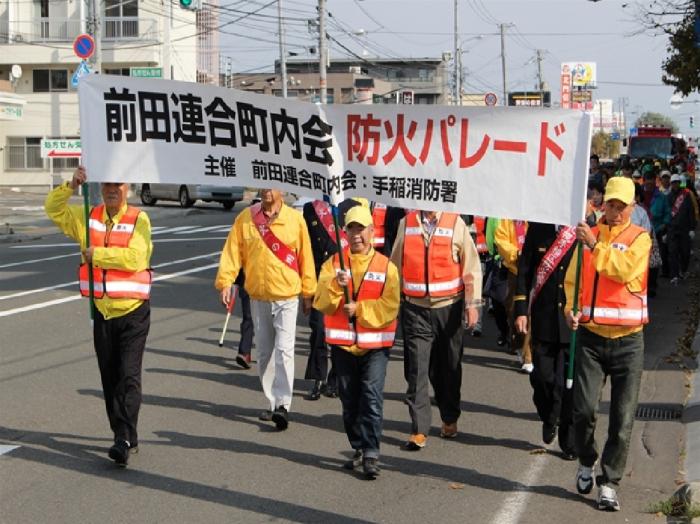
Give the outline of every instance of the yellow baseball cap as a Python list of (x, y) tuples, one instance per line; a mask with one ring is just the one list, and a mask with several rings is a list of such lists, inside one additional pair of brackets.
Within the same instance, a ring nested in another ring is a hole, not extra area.
[(635, 184), (631, 179), (624, 177), (615, 177), (610, 178), (605, 188), (605, 192), (604, 201), (607, 201), (615, 199), (620, 201), (628, 205), (634, 202), (635, 192)]
[(366, 227), (373, 224), (373, 221), (371, 213), (368, 208), (362, 205), (358, 205), (351, 208), (346, 212), (345, 217), (345, 225), (347, 226), (354, 222)]

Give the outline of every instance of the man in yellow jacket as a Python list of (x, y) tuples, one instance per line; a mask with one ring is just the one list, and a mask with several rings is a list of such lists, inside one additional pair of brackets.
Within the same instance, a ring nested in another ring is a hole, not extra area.
[(338, 390), (342, 405), (344, 426), (350, 444), (354, 451), (353, 458), (343, 466), (351, 470), (362, 465), (365, 476), (373, 480), (379, 473), (378, 463), (383, 417), (383, 391), (389, 351), (394, 341), (400, 298), (398, 269), (391, 261), (373, 248), (374, 225), (371, 213), (366, 206), (354, 206), (346, 212), (345, 221), (349, 247), (343, 254), (345, 271), (341, 271), (339, 254), (332, 256), (322, 266), (313, 307), (325, 314), (324, 319), (326, 342), (330, 345), (338, 382)]
[(522, 334), (515, 329), (514, 302), (518, 299), (524, 300), (525, 297), (515, 297), (518, 269), (518, 260), (521, 254), (528, 226), (527, 222), (518, 220), (500, 219), (494, 235), (494, 241), (503, 264), (508, 269), (508, 293), (505, 306), (507, 311), (510, 334), (510, 343), (511, 351), (518, 354), (521, 359), (521, 370), (529, 374), (534, 370), (530, 345), (530, 333)]
[(92, 270), (94, 281), (94, 311), (93, 338), (100, 372), (107, 414), (114, 437), (114, 444), (107, 453), (119, 466), (126, 467), (130, 455), (138, 451), (137, 423), (142, 397), (141, 386), (142, 360), (150, 324), (150, 258), (152, 251), (150, 220), (146, 213), (127, 205), (128, 183), (102, 183), (101, 190), (104, 204), (93, 209), (90, 216), (90, 248), (87, 247), (84, 211), (81, 205), (69, 206), (68, 202), (75, 189), (86, 182), (86, 173), (82, 166), (77, 168), (71, 180), (51, 191), (45, 200), (45, 210), (50, 219), (68, 236), (80, 243), (83, 259), (81, 267), (80, 286), (82, 295), (88, 295), (88, 272)]
[[(565, 280), (567, 320), (573, 330), (581, 326), (575, 356), (575, 372), (573, 402), (573, 420), (576, 450), (580, 463), (576, 478), (577, 491), (582, 494), (590, 493), (595, 482), (599, 487), (598, 509), (613, 511), (620, 509), (616, 491), (624, 473), (636, 409), (644, 362), (643, 325), (648, 322), (647, 297), (647, 281), (651, 240), (646, 230), (631, 223), (630, 219), (634, 206), (635, 187), (633, 181), (624, 177), (613, 177), (606, 184), (604, 215), (593, 229), (582, 221), (577, 227), (577, 237), (584, 245), (579, 297), (580, 309), (575, 316), (572, 311), (574, 301), (575, 265), (570, 263)], [(611, 394), (608, 433), (600, 464), (600, 475), (593, 477), (599, 457), (595, 440), (596, 414), (606, 376), (610, 376)]]
[(271, 408), (260, 413), (260, 420), (272, 420), (278, 429), (283, 430), (288, 427), (288, 412), (291, 406), (294, 376), (294, 348), (299, 295), (301, 294), (304, 314), (309, 314), (316, 288), (316, 275), (308, 230), (301, 214), (283, 203), (281, 191), (266, 189), (260, 191), (261, 202), (244, 210), (237, 216), (221, 253), (220, 264), (215, 283), (225, 306), (231, 301), (231, 287), (241, 269), (245, 271), (245, 290), (250, 294), (259, 372), (263, 391)]

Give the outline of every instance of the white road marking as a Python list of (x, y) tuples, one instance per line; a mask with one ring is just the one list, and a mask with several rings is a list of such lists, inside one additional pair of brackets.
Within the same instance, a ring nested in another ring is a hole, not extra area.
[[(52, 286), (45, 287), (19, 292), (9, 295), (0, 296), (0, 300), (3, 300), (20, 297), (66, 287), (77, 285), (79, 281), (68, 282)], [(153, 269), (169, 266), (191, 261), (217, 256), (221, 253), (217, 251), (210, 253), (166, 262), (152, 266)], [(153, 279), (158, 281), (158, 275)]]
[(18, 206), (14, 207), (10, 207), (11, 212), (12, 211), (42, 211), (44, 210), (44, 206)]
[[(4, 311), (0, 311), (0, 317), (6, 317), (25, 312), (41, 309), (48, 307), (81, 299), (85, 297), (78, 295), (67, 297), (31, 305)], [(189, 269), (174, 273), (156, 276), (153, 280), (154, 282), (163, 281), (193, 273), (199, 272), (218, 267), (218, 262), (208, 265)]]
[(178, 232), (179, 231), (185, 231), (194, 229), (198, 226), (179, 226), (177, 227), (172, 227), (161, 230), (156, 231), (152, 231), (152, 234), (155, 235), (165, 234)]
[[(155, 244), (160, 243), (184, 242), (191, 241), (201, 241), (220, 240), (224, 240), (228, 237), (195, 237), (163, 239), (153, 239), (151, 242)], [(73, 243), (43, 244), (38, 245), (10, 246), (10, 249), (30, 249), (39, 248), (62, 247), (69, 247), (67, 246), (77, 247), (77, 245), (74, 241)], [(226, 231), (231, 230), (228, 227)]]
[(4, 445), (0, 445), (0, 455), (3, 455), (9, 453), (14, 450), (19, 448), (21, 446)]
[[(216, 225), (214, 226), (210, 226), (202, 227), (189, 231), (180, 231), (173, 233), (176, 235), (180, 235), (200, 233), (208, 231), (217, 230), (221, 229), (223, 227), (220, 225)], [(227, 229), (230, 229), (230, 226), (226, 226)]]
[(506, 496), (497, 514), (491, 521), (494, 524), (514, 524), (519, 522), (523, 513), (527, 507), (528, 499), (531, 494), (529, 490), (538, 480), (543, 470), (549, 461), (547, 459), (550, 455), (551, 454), (534, 455), (525, 474), (524, 478), (517, 479), (518, 484), (519, 483), (526, 487), (519, 491), (513, 492)]
[(38, 248), (61, 247), (65, 247), (69, 246), (76, 247), (77, 245), (74, 241), (69, 243), (60, 243), (48, 244), (28, 245), (14, 246), (10, 246), (10, 249), (28, 249)]
[(37, 259), (30, 260), (0, 265), (0, 269), (25, 265), (25, 264), (29, 264), (51, 260), (73, 256), (77, 256), (79, 253), (71, 253), (67, 254), (59, 255)]

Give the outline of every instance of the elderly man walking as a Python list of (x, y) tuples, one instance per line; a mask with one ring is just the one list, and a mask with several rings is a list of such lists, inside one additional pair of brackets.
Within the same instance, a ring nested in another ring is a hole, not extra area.
[(68, 202), (75, 189), (86, 182), (87, 176), (83, 166), (77, 168), (71, 180), (51, 191), (45, 201), (45, 212), (63, 232), (80, 244), (83, 258), (79, 273), (80, 291), (83, 296), (89, 296), (89, 275), (91, 271), (94, 284), (94, 310), (93, 337), (101, 378), (107, 414), (114, 437), (114, 443), (108, 454), (118, 466), (126, 467), (130, 455), (138, 451), (137, 423), (142, 399), (141, 383), (143, 354), (150, 325), (150, 295), (151, 283), (150, 258), (152, 251), (150, 222), (147, 213), (127, 204), (128, 183), (104, 183), (100, 186), (104, 203), (92, 208), (89, 217), (89, 248), (87, 242), (83, 206), (69, 206)]
[(291, 406), (294, 375), (294, 348), (299, 297), (301, 293), (304, 314), (309, 314), (316, 287), (314, 263), (308, 231), (301, 214), (285, 205), (280, 190), (265, 189), (260, 191), (261, 202), (244, 210), (237, 216), (221, 253), (220, 264), (215, 283), (225, 306), (231, 299), (231, 286), (242, 268), (245, 272), (245, 290), (250, 294), (260, 380), (270, 408), (261, 413), (260, 420), (272, 420), (280, 431), (288, 428), (288, 412)]

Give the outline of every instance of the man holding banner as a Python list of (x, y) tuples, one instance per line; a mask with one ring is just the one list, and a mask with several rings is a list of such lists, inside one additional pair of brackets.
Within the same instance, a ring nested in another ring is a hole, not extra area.
[(280, 191), (264, 188), (260, 192), (261, 202), (244, 210), (237, 216), (223, 248), (215, 284), (225, 305), (231, 300), (231, 287), (242, 268), (246, 273), (245, 289), (250, 294), (260, 379), (264, 393), (271, 407), (260, 415), (261, 420), (272, 420), (278, 429), (283, 430), (288, 427), (288, 412), (291, 405), (294, 375), (294, 347), (299, 297), (301, 293), (304, 314), (309, 314), (316, 286), (314, 263), (308, 231), (301, 214), (285, 205)]
[(142, 399), (141, 386), (142, 360), (150, 324), (150, 305), (149, 300), (152, 276), (149, 268), (152, 250), (150, 221), (146, 213), (127, 204), (128, 183), (101, 183), (103, 203), (90, 210), (88, 222), (89, 239), (86, 234), (86, 210), (81, 206), (69, 206), (68, 202), (75, 189), (86, 182), (86, 171), (82, 166), (77, 168), (71, 180), (51, 191), (45, 201), (45, 212), (61, 230), (80, 244), (84, 262), (80, 268), (80, 291), (83, 296), (89, 296), (94, 306), (93, 338), (100, 372), (107, 414), (114, 437), (114, 444), (109, 451), (109, 457), (122, 467), (126, 466), (130, 454), (138, 451), (137, 422)]
[(432, 384), (442, 421), (440, 436), (444, 438), (457, 437), (457, 421), (461, 413), (461, 397), (463, 338), (465, 316), (469, 328), (473, 328), (478, 320), (478, 309), (481, 305), (482, 274), (479, 256), (466, 224), (458, 214), (443, 212), (411, 211), (402, 219), (393, 249), (391, 260), (400, 270), (403, 298), (401, 323), (404, 331), (404, 372), (407, 383), (407, 401), (412, 424), (411, 433), (405, 445), (406, 449), (415, 451), (425, 447), (431, 423), (431, 411), (429, 384)]
[[(634, 181), (624, 177), (614, 177), (606, 184), (604, 216), (593, 229), (583, 221), (576, 227), (577, 237), (584, 245), (579, 295), (580, 310), (573, 315), (576, 264), (570, 264), (566, 277), (567, 321), (573, 330), (583, 325), (576, 349), (573, 417), (576, 449), (580, 464), (576, 476), (576, 488), (579, 493), (588, 494), (596, 483), (599, 487), (597, 503), (599, 509), (613, 511), (620, 509), (616, 491), (624, 473), (636, 410), (644, 362), (643, 326), (648, 323), (647, 284), (651, 239), (646, 230), (631, 223), (635, 194)], [(611, 395), (607, 441), (602, 454), (600, 475), (593, 477), (599, 457), (595, 439), (596, 417), (602, 390), (607, 376), (611, 378)]]

